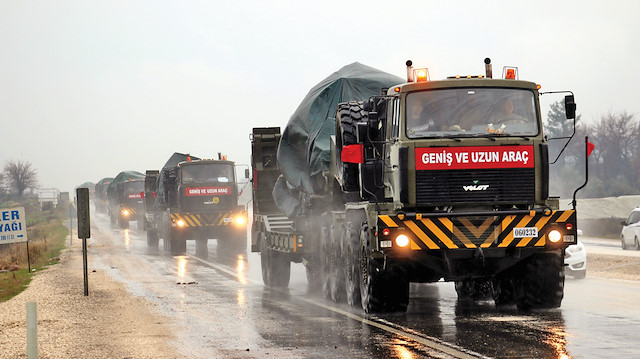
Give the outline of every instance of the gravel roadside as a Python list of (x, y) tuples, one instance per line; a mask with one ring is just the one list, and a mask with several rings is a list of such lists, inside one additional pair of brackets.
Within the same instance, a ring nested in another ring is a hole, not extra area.
[(173, 340), (168, 320), (153, 312), (152, 304), (127, 292), (124, 285), (114, 280), (101, 270), (90, 270), (88, 277), (89, 287), (89, 296), (84, 296), (84, 292), (81, 241), (76, 240), (73, 247), (63, 251), (60, 263), (36, 274), (27, 289), (12, 299), (0, 304), (0, 359), (27, 358), (26, 329), (26, 302), (37, 302), (37, 316), (38, 350), (40, 358), (181, 358), (167, 343)]
[[(22, 293), (8, 301), (0, 304), (0, 359), (26, 358), (26, 302), (37, 302), (38, 334), (38, 347), (41, 358), (184, 358), (169, 344), (175, 340), (169, 319), (161, 316), (153, 308), (154, 304), (129, 293), (123, 284), (113, 279), (102, 270), (90, 270), (89, 275), (89, 297), (84, 297), (83, 291), (82, 256), (79, 239), (72, 247), (63, 252), (60, 263), (36, 274), (28, 288)], [(588, 254), (587, 277), (609, 278), (640, 281), (640, 258), (599, 254)]]

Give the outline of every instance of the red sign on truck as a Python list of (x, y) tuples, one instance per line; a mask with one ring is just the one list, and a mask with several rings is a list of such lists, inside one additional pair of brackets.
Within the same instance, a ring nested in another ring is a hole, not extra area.
[(447, 147), (415, 148), (415, 155), (416, 170), (444, 170), (510, 168), (534, 168), (534, 148), (531, 144), (526, 146), (480, 146), (458, 147)]
[(219, 186), (217, 187), (189, 187), (185, 188), (185, 196), (199, 196), (220, 195), (228, 195), (232, 193), (232, 186)]

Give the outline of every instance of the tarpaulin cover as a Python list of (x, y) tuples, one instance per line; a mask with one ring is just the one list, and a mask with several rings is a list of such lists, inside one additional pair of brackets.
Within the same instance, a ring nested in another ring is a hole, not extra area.
[(330, 160), (330, 138), (335, 132), (335, 116), (338, 104), (342, 102), (362, 100), (367, 100), (370, 96), (381, 95), (381, 90), (405, 82), (402, 78), (386, 73), (356, 62), (342, 68), (329, 76), (312, 88), (291, 117), (283, 132), (277, 155), (279, 165), (284, 177), (278, 180), (273, 191), (273, 197), (278, 207), (291, 218), (300, 212), (300, 195), (314, 195), (318, 189), (314, 187), (313, 177), (320, 174), (324, 168), (328, 168)]
[(132, 180), (139, 179), (144, 179), (145, 175), (139, 172), (135, 171), (123, 171), (118, 174), (109, 184), (107, 188), (107, 195), (110, 199), (115, 193), (116, 185), (119, 183), (124, 182), (130, 179)]
[(174, 152), (162, 168), (166, 168), (173, 167), (177, 166), (178, 163), (186, 161), (189, 156), (193, 160), (199, 160), (200, 158), (187, 154), (177, 153), (179, 152)]
[(156, 192), (156, 199), (154, 203), (154, 208), (159, 208), (168, 201), (165, 197), (166, 192), (164, 182), (165, 184), (165, 177), (168, 176), (168, 170), (173, 168), (177, 166), (180, 162), (185, 162), (189, 156), (193, 160), (198, 160), (201, 158), (187, 154), (180, 153), (174, 152), (167, 161), (162, 168), (158, 177), (155, 184)]

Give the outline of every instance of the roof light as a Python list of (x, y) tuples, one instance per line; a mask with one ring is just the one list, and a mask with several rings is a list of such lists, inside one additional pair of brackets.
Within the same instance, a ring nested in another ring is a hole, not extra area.
[(517, 80), (518, 78), (518, 71), (517, 67), (515, 67), (505, 66), (503, 69), (503, 78), (506, 79)]
[(539, 84), (536, 85), (536, 86), (538, 90), (541, 89), (541, 85)]
[(416, 82), (425, 82), (430, 80), (429, 75), (428, 69), (426, 68), (420, 68), (418, 69), (414, 69), (414, 77)]
[(394, 93), (395, 92), (397, 93), (401, 91), (401, 88), (399, 87), (395, 87), (394, 89)]

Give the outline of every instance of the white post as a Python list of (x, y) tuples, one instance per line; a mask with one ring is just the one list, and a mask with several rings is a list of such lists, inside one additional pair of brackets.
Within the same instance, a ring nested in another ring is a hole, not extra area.
[(38, 359), (37, 336), (37, 308), (35, 302), (27, 302), (26, 306), (27, 312), (27, 345), (28, 359)]

